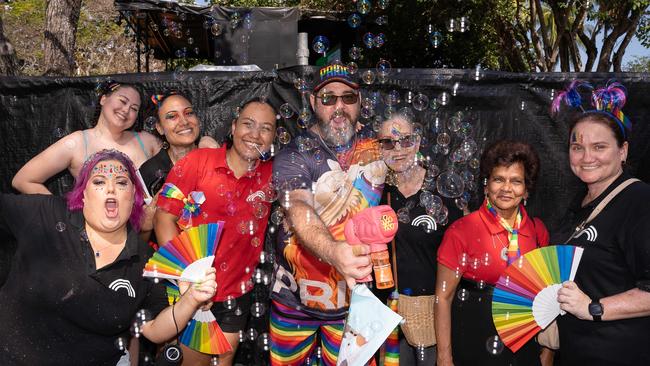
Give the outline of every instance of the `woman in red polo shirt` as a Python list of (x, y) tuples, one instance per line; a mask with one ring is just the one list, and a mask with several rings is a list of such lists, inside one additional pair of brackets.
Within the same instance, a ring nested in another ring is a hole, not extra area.
[(526, 200), (535, 183), (539, 168), (539, 158), (530, 145), (520, 142), (501, 140), (490, 146), (483, 154), (480, 168), (485, 187), (484, 191), (486, 198), (478, 210), (453, 223), (447, 230), (438, 252), (438, 266), (436, 284), (437, 303), (435, 307), (435, 328), (437, 340), (437, 365), (538, 365), (540, 361), (540, 349), (534, 340), (514, 354), (498, 340), (494, 349), (496, 332), (491, 315), (491, 297), (492, 288), (507, 265), (526, 252), (548, 244), (548, 231), (540, 219), (530, 219), (524, 208)]
[[(200, 207), (200, 214), (192, 218), (192, 226), (221, 220), (225, 222), (223, 233), (218, 245), (214, 264), (218, 286), (211, 309), (234, 352), (219, 357), (219, 365), (226, 366), (231, 365), (239, 342), (239, 333), (246, 325), (251, 306), (252, 277), (264, 244), (264, 234), (267, 226), (273, 190), (269, 184), (272, 176), (272, 162), (260, 160), (260, 154), (269, 151), (275, 135), (276, 113), (273, 107), (264, 100), (256, 99), (243, 104), (231, 126), (232, 139), (218, 149), (206, 148), (195, 149), (174, 165), (167, 177), (167, 183), (172, 183), (186, 196), (193, 191), (202, 191), (206, 200)], [(159, 196), (157, 204), (159, 208), (154, 216), (154, 230), (160, 243), (165, 243), (179, 233), (178, 220), (184, 205), (182, 201)], [(183, 365), (209, 365), (211, 357), (183, 346)]]

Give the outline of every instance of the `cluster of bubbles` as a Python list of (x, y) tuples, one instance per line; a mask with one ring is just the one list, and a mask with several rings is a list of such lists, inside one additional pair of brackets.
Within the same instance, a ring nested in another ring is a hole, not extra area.
[(456, 32), (463, 33), (469, 31), (469, 21), (467, 17), (463, 16), (462, 17), (456, 18), (450, 18), (447, 22), (447, 30), (450, 32)]

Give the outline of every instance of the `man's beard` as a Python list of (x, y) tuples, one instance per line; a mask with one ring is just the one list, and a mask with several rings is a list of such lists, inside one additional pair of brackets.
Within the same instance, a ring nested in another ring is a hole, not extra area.
[(352, 120), (350, 115), (345, 112), (341, 111), (337, 112), (340, 116), (344, 116), (348, 121), (348, 125), (342, 128), (333, 128), (331, 125), (331, 119), (334, 117), (330, 117), (330, 120), (319, 120), (319, 127), (323, 135), (322, 137), (324, 141), (330, 145), (335, 146), (341, 146), (345, 145), (349, 143), (353, 137), (355, 132)]

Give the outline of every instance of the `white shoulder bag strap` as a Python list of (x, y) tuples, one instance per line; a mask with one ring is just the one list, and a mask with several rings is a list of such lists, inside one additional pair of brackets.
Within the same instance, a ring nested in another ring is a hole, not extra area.
[(588, 217), (577, 226), (572, 234), (566, 241), (567, 243), (579, 234), (589, 222), (591, 222), (606, 206), (612, 199), (624, 189), (631, 184), (641, 180), (634, 178), (630, 178), (620, 184), (601, 201), (595, 208)]

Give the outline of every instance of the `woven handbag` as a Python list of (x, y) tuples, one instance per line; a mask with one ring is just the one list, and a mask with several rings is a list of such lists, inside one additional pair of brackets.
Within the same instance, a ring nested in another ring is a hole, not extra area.
[[(397, 308), (398, 314), (404, 318), (404, 322), (399, 327), (410, 345), (416, 347), (429, 347), (436, 344), (436, 340), (434, 326), (434, 313), (435, 295), (413, 296), (399, 294), (397, 301)], [(398, 291), (398, 273), (396, 259), (396, 249), (395, 240), (393, 237), (392, 246), (392, 260), (395, 291)], [(390, 193), (388, 193), (388, 203), (390, 206)]]

